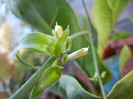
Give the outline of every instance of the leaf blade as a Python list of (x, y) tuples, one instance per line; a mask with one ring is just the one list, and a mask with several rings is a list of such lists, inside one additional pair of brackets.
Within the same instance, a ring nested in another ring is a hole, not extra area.
[(49, 55), (54, 56), (48, 49), (49, 49), (48, 46), (49, 43), (51, 42), (55, 42), (55, 39), (52, 37), (48, 35), (40, 33), (30, 33), (26, 35), (22, 35), (24, 36), (20, 37), (19, 42), (20, 47), (19, 50), (24, 49), (24, 48), (33, 50), (40, 53)]
[(100, 56), (101, 57), (102, 57), (104, 49), (105, 46), (109, 38), (110, 32), (111, 34), (112, 29), (118, 18), (122, 12), (129, 2), (131, 0), (105, 0), (107, 1), (103, 0), (96, 0), (94, 4), (93, 16), (94, 22), (95, 25), (98, 33), (98, 53)]
[(133, 96), (132, 88), (133, 86), (133, 77), (132, 79), (133, 75), (133, 71), (132, 71), (128, 73), (125, 77), (120, 80), (115, 84), (110, 92), (107, 96), (107, 99), (118, 99), (116, 98), (125, 99), (131, 99)]

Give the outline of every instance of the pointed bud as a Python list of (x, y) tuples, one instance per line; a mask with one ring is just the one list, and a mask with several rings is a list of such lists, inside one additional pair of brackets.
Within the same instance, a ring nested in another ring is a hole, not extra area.
[(64, 54), (62, 57), (61, 61), (62, 63), (62, 65), (66, 63), (68, 58), (68, 54)]
[(87, 48), (83, 48), (68, 55), (68, 61), (70, 61), (78, 58), (83, 56), (87, 54), (89, 47)]
[(66, 46), (66, 50), (67, 52), (70, 51), (72, 43), (71, 39), (67, 39)]
[(66, 52), (70, 51), (72, 43), (71, 39), (67, 39), (67, 40), (63, 46), (62, 52), (64, 53), (68, 53)]
[(63, 28), (57, 24), (56, 23), (55, 29), (56, 37), (58, 38), (62, 36), (63, 32)]

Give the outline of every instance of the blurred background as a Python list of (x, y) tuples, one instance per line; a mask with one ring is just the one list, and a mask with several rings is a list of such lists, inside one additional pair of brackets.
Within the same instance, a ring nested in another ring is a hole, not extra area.
[[(15, 56), (16, 50), (18, 47), (18, 38), (23, 34), (29, 33), (33, 31), (38, 31), (27, 23), (21, 20), (14, 15), (10, 10), (7, 3), (7, 0), (0, 0), (0, 99), (3, 99), (8, 97), (25, 82), (35, 71), (23, 66), (23, 65), (18, 62)], [(107, 47), (104, 53), (104, 63), (109, 65), (108, 66), (108, 67), (113, 74), (113, 77), (109, 83), (105, 84), (105, 89), (107, 94), (110, 90), (111, 90), (112, 86), (122, 77), (128, 73), (129, 71), (133, 70), (133, 61), (132, 63), (133, 57), (133, 39), (131, 36), (130, 38), (115, 40), (109, 42)], [(114, 31), (115, 33), (120, 32), (133, 35), (133, 6), (133, 0), (131, 0), (131, 1), (128, 5), (124, 11), (120, 16), (117, 22), (114, 27)], [(86, 30), (88, 27), (87, 18), (84, 10), (83, 5), (81, 0), (68, 0), (68, 1), (73, 9), (77, 16), (82, 29)], [(25, 50), (24, 49), (22, 56), (24, 60), (33, 65), (40, 65), (44, 63), (47, 60), (48, 56)], [(65, 74), (75, 75), (77, 78), (86, 83), (86, 85), (91, 86), (90, 80), (86, 80), (87, 77), (77, 68), (73, 62), (68, 62), (68, 63), (64, 65), (64, 69), (62, 73)], [(119, 71), (118, 69), (120, 58), (120, 54), (121, 50), (124, 45), (128, 45), (130, 49), (131, 52), (131, 56), (128, 60), (124, 67), (124, 69), (121, 75), (119, 75)], [(61, 97), (55, 95), (48, 91), (43, 92), (45, 93), (38, 99), (61, 99)], [(93, 22), (92, 16), (93, 10), (94, 0), (85, 0), (86, 5), (92, 22)]]

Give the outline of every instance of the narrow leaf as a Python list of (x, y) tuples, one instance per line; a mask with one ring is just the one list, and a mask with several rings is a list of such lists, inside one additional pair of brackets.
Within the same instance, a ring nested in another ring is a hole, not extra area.
[(131, 37), (133, 37), (133, 35), (132, 35), (120, 30), (114, 29), (113, 32), (116, 33), (110, 36), (110, 40), (125, 39)]
[(120, 72), (121, 74), (126, 63), (130, 58), (131, 57), (131, 53), (130, 49), (126, 44), (122, 49), (120, 56), (120, 66), (119, 70), (120, 68)]
[(18, 50), (16, 54), (16, 56), (19, 62), (25, 66), (32, 68), (38, 69), (37, 68), (39, 67), (36, 67), (27, 63), (21, 58), (19, 50)]
[(61, 72), (63, 68), (59, 66), (53, 66), (55, 67), (51, 67), (45, 71), (43, 73), (40, 79), (33, 89), (32, 91), (31, 98), (33, 98), (37, 96), (41, 93), (47, 88), (51, 86), (57, 82), (61, 76), (61, 73), (59, 72)]

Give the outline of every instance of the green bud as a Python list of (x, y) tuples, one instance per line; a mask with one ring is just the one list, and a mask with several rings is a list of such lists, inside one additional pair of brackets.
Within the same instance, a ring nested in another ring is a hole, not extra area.
[(66, 46), (66, 50), (67, 52), (70, 51), (72, 44), (72, 43), (71, 39), (67, 39)]
[(70, 51), (72, 43), (71, 39), (67, 39), (67, 40), (63, 46), (62, 51), (64, 53), (68, 52), (69, 51)]
[(62, 63), (62, 65), (66, 63), (68, 58), (68, 54), (64, 54), (62, 57), (61, 61)]
[(83, 56), (87, 54), (89, 47), (87, 48), (83, 48), (68, 55), (68, 61), (70, 61), (78, 58)]
[(59, 54), (60, 54), (60, 51), (61, 53), (64, 47), (65, 42), (66, 43), (69, 33), (69, 27), (67, 27), (67, 28), (63, 33), (60, 38), (58, 38), (57, 42), (56, 40), (55, 48), (55, 52)]

